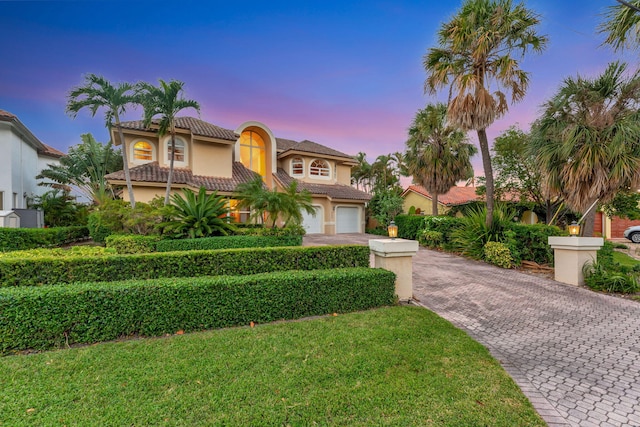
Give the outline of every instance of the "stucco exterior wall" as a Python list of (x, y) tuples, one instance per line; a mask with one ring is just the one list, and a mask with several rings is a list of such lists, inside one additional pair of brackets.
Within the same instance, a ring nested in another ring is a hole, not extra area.
[(225, 177), (232, 177), (233, 152), (233, 146), (202, 141), (194, 140), (193, 142), (192, 171), (194, 175)]
[[(408, 213), (411, 206), (413, 206), (417, 209), (419, 208), (423, 214), (428, 215), (432, 215), (432, 203), (431, 199), (429, 199), (412, 191), (410, 191), (405, 195), (403, 205), (403, 209), (404, 213)], [(440, 203), (438, 205), (438, 214), (445, 214), (448, 209)]]

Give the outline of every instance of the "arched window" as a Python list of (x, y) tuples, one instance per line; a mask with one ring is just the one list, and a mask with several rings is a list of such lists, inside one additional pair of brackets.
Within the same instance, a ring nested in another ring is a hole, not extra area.
[(310, 165), (309, 172), (310, 176), (317, 177), (326, 178), (326, 179), (330, 178), (330, 169), (329, 165), (325, 160), (319, 159), (315, 159)]
[(240, 139), (240, 161), (245, 167), (259, 174), (264, 178), (266, 175), (266, 168), (265, 145), (264, 141), (260, 135), (253, 131), (248, 131), (242, 132)]
[[(175, 143), (174, 166), (182, 167), (187, 165), (187, 146), (184, 140), (176, 136)], [(165, 153), (166, 153), (165, 160), (164, 158), (166, 164), (169, 165), (171, 160), (171, 153), (172, 149), (171, 144), (171, 137), (169, 136), (165, 141), (166, 147)]]
[(137, 141), (133, 146), (133, 163), (144, 163), (149, 162), (154, 160), (154, 148), (152, 144), (146, 141)]
[(304, 162), (302, 158), (297, 157), (292, 159), (291, 164), (291, 175), (294, 176), (303, 176), (304, 174)]

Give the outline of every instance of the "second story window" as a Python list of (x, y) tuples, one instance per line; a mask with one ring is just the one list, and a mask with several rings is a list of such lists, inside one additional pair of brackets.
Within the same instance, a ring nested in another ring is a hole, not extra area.
[(266, 154), (264, 141), (260, 135), (252, 131), (245, 131), (241, 134), (240, 141), (240, 161), (245, 167), (259, 174), (264, 178), (266, 175)]
[[(176, 136), (175, 140), (174, 167), (188, 167), (188, 147), (184, 139)], [(171, 136), (167, 136), (163, 143), (164, 153), (164, 161), (166, 166), (169, 166), (171, 159), (172, 150), (171, 143)]]
[(133, 149), (133, 158), (134, 162), (148, 162), (153, 160), (153, 146), (149, 142), (145, 141), (139, 141), (134, 144)]
[(304, 174), (304, 162), (302, 158), (297, 157), (292, 159), (291, 164), (291, 170), (292, 176), (303, 176)]
[(311, 177), (315, 177), (330, 178), (330, 169), (329, 165), (326, 161), (319, 159), (315, 159), (310, 165), (309, 173)]
[[(179, 139), (175, 139), (175, 147), (174, 162), (185, 162), (185, 146), (183, 141)], [(169, 139), (167, 153), (170, 162), (171, 156), (171, 151), (172, 149), (171, 142)]]

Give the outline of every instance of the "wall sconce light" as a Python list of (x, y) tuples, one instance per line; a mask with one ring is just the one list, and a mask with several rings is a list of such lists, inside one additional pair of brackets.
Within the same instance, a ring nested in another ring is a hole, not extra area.
[(398, 227), (393, 220), (392, 220), (387, 228), (389, 237), (393, 238), (394, 240), (397, 236), (398, 232)]
[(568, 229), (570, 236), (575, 237), (579, 235), (580, 231), (580, 225), (574, 220), (568, 227)]

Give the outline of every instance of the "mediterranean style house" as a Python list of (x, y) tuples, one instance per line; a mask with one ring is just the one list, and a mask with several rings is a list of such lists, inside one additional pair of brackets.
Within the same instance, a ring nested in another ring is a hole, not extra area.
[[(208, 191), (229, 197), (231, 215), (237, 223), (248, 220), (249, 213), (238, 211), (233, 195), (237, 185), (250, 181), (259, 173), (268, 188), (282, 188), (297, 180), (299, 190), (306, 189), (312, 194), (315, 215), (303, 214), (303, 226), (308, 233), (364, 233), (365, 207), (371, 196), (350, 186), (352, 166), (356, 164), (352, 156), (308, 140), (300, 142), (276, 137), (265, 124), (254, 121), (245, 122), (234, 130), (225, 129), (199, 119), (190, 117), (179, 117), (176, 122), (176, 135), (172, 192), (180, 191), (183, 187), (196, 191), (203, 185)], [(120, 145), (127, 151), (133, 188), (136, 201), (148, 202), (165, 191), (171, 153), (171, 135), (158, 136), (156, 123), (145, 129), (142, 121), (123, 122), (124, 141), (120, 141), (117, 132), (113, 130), (111, 135), (115, 145)], [(105, 176), (110, 184), (126, 186), (124, 171), (118, 171)], [(128, 197), (126, 190), (122, 196)]]
[(14, 114), (0, 109), (0, 147), (3, 153), (0, 159), (0, 211), (27, 208), (27, 200), (46, 192), (48, 188), (39, 186), (36, 177), (49, 164), (59, 164), (59, 158), (65, 154), (40, 141)]

